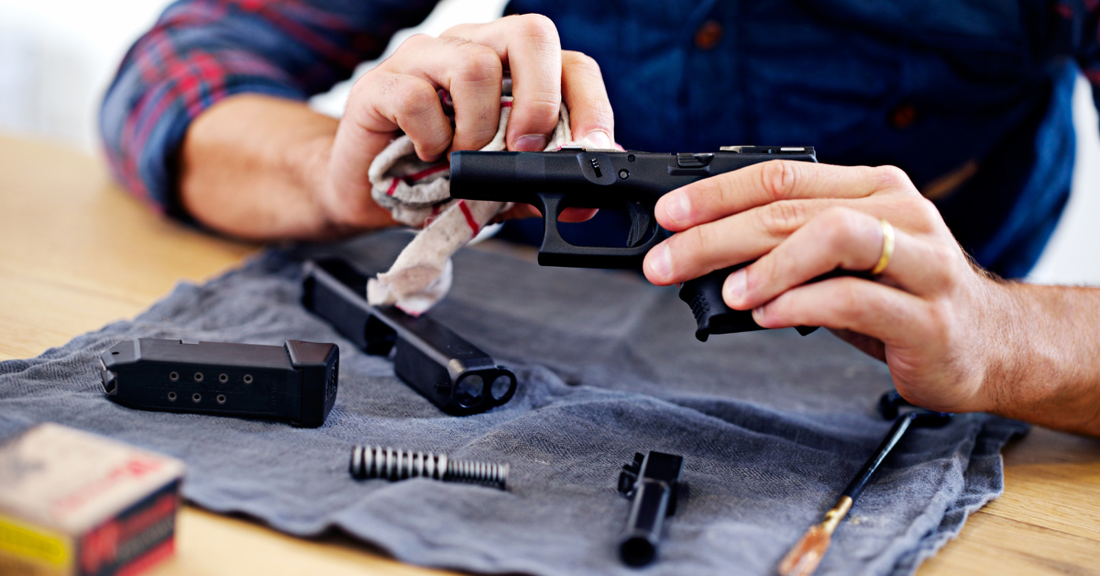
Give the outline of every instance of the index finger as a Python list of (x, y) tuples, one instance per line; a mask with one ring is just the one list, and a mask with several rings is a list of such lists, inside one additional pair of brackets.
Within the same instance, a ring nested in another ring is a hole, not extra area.
[(559, 37), (553, 22), (545, 16), (534, 14), (508, 16), (482, 26), (457, 26), (448, 31), (448, 35), (461, 36), (489, 47), (496, 51), (502, 62), (508, 66), (512, 79), (514, 102), (508, 125), (506, 140), (508, 150), (543, 151), (548, 143), (548, 136), (554, 129), (558, 120), (561, 101), (562, 56)]
[(659, 199), (654, 210), (658, 223), (667, 230), (676, 232), (780, 200), (822, 198), (862, 198), (892, 187), (908, 185), (912, 186), (904, 172), (892, 166), (878, 167), (852, 167), (787, 160), (775, 160), (752, 165), (730, 172), (703, 179), (668, 193)]

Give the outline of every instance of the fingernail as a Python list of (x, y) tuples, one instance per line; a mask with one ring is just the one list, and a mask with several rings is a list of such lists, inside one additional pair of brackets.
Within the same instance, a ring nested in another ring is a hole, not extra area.
[(740, 269), (726, 278), (724, 285), (724, 299), (728, 302), (732, 302), (736, 303), (740, 301), (745, 293), (747, 281), (747, 274), (745, 269)]
[(764, 316), (764, 306), (759, 306), (753, 310), (753, 315), (754, 321), (756, 321), (759, 325), (763, 326)]
[(668, 217), (675, 223), (680, 224), (688, 223), (691, 209), (690, 201), (687, 194), (681, 192), (668, 195), (665, 200), (664, 209)]
[(514, 148), (516, 151), (537, 152), (544, 151), (547, 145), (548, 139), (544, 135), (538, 134), (520, 136), (514, 143)]
[(605, 150), (614, 149), (614, 144), (609, 135), (605, 132), (601, 130), (595, 130), (588, 133), (583, 139), (581, 143), (587, 149), (601, 149)]
[(650, 252), (650, 256), (647, 260), (652, 276), (659, 281), (663, 281), (671, 276), (671, 258), (670, 251), (667, 245), (661, 244), (655, 248)]

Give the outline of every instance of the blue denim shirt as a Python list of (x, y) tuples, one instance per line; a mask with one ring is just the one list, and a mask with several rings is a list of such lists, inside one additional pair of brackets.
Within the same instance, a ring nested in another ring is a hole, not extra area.
[[(1077, 63), (1085, 49), (1054, 3), (975, 0), (960, 2), (842, 0), (702, 1), (657, 2), (635, 1), (512, 0), (507, 11), (544, 13), (557, 24), (564, 48), (584, 52), (599, 62), (615, 114), (617, 140), (626, 148), (653, 151), (715, 151), (720, 145), (814, 145), (822, 162), (849, 165), (895, 165), (905, 170), (919, 189), (936, 193), (935, 202), (958, 239), (980, 264), (1006, 277), (1024, 276), (1038, 258), (1068, 198), (1074, 157), (1074, 134), (1070, 107)], [(541, 234), (536, 224), (518, 235)]]

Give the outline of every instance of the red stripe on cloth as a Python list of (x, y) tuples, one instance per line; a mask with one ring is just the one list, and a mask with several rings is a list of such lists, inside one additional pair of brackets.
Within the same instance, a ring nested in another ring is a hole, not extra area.
[(387, 191), (387, 195), (392, 197), (398, 185), (399, 180), (396, 178), (394, 178), (391, 185)]
[(411, 185), (412, 183), (437, 173), (449, 170), (449, 164), (445, 165), (434, 166), (418, 172), (404, 176), (404, 180)]
[(423, 226), (426, 228), (432, 224), (438, 215), (440, 211), (440, 205), (433, 205), (431, 209), (429, 217), (425, 221)]
[(458, 204), (465, 217), (468, 224), (472, 231), (473, 235), (475, 235), (479, 232), (480, 228), (473, 216), (469, 208), (464, 200), (460, 200)]
[(509, 108), (513, 106), (513, 101), (506, 101), (501, 103), (501, 107), (504, 108)]

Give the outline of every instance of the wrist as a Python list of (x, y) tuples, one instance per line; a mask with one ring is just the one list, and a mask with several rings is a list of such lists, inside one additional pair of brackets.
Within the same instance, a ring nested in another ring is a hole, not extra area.
[(187, 210), (206, 226), (234, 236), (259, 240), (286, 239), (316, 239), (335, 236), (326, 211), (316, 200), (318, 188), (325, 179), (326, 161), (339, 121), (310, 110), (305, 103), (254, 94), (241, 94), (227, 98), (200, 114), (187, 132), (181, 156), (181, 198)]
[(986, 276), (978, 271), (981, 297), (973, 307), (979, 318), (976, 333), (969, 336), (972, 343), (972, 353), (979, 359), (980, 373), (978, 392), (975, 396), (975, 411), (1003, 414), (1011, 410), (1014, 396), (1013, 392), (1027, 377), (1029, 363), (1028, 358), (1032, 356), (1034, 343), (1028, 340), (1026, 300), (1021, 300), (1017, 284)]
[(316, 215), (317, 225), (317, 235), (322, 238), (343, 235), (350, 232), (349, 227), (341, 223), (329, 200), (333, 195), (331, 191), (331, 175), (330, 166), (334, 137), (330, 135), (319, 135), (299, 143), (294, 150), (288, 150), (288, 163), (293, 176), (305, 191)]
[(985, 410), (995, 414), (1068, 431), (1092, 434), (1100, 433), (1100, 371), (1094, 356), (1096, 344), (1093, 334), (1099, 302), (1096, 290), (1007, 282), (998, 284), (1004, 305), (998, 308), (1000, 316), (998, 356), (991, 364), (984, 385), (988, 406)]
[(345, 235), (357, 231), (380, 228), (396, 224), (390, 212), (375, 202), (371, 195), (372, 186), (369, 180), (369, 168), (377, 154), (391, 142), (392, 135), (366, 134), (363, 128), (344, 118), (332, 136), (322, 141), (305, 143), (303, 157), (307, 159), (308, 181), (313, 201), (323, 215), (330, 232), (335, 235)]

